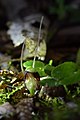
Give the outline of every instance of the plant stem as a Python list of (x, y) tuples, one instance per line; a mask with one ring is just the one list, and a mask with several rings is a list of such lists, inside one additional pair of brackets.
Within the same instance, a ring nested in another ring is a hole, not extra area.
[(35, 65), (35, 61), (37, 56), (38, 48), (40, 41), (41, 32), (42, 22), (43, 22), (44, 16), (42, 16), (41, 19), (39, 30), (38, 39), (37, 45), (35, 49), (35, 55), (33, 60), (33, 64), (32, 66), (34, 69)]
[(21, 67), (21, 71), (24, 72), (23, 65), (22, 64), (23, 58), (23, 54), (25, 43), (25, 41), (24, 41), (22, 46), (21, 55), (20, 65)]

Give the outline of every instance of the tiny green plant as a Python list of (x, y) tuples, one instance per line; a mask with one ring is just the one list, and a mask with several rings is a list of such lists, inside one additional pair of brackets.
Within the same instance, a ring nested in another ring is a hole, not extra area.
[(40, 84), (44, 86), (45, 85), (47, 84), (49, 86), (56, 86), (65, 85), (69, 85), (74, 84), (80, 82), (80, 69), (78, 69), (76, 63), (69, 61), (70, 62), (65, 62), (56, 66), (55, 68), (54, 66), (47, 64), (42, 63), (44, 62), (39, 61), (35, 61), (35, 67), (36, 68), (32, 69), (32, 62), (34, 61), (29, 60), (31, 61), (24, 62), (23, 65), (25, 68), (25, 70), (34, 71), (38, 72), (40, 76)]

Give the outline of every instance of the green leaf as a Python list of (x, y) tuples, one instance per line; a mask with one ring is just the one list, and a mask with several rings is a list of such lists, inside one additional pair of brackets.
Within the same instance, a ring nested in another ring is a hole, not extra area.
[(39, 61), (35, 61), (35, 67), (33, 69), (33, 60), (30, 60), (25, 62), (24, 61), (23, 65), (26, 69), (27, 71), (34, 72), (38, 72), (40, 76), (45, 76), (44, 68), (45, 64), (43, 62)]
[(72, 74), (70, 75), (72, 76), (67, 77), (62, 80), (61, 79), (61, 84), (64, 85), (68, 85), (80, 82), (80, 70), (77, 71)]
[(80, 70), (79, 70), (75, 72), (69, 76), (66, 77), (62, 79), (61, 80), (50, 77), (51, 78), (46, 78), (41, 81), (40, 80), (40, 84), (44, 86), (45, 85), (47, 84), (49, 87), (57, 86), (64, 85), (69, 85), (74, 84), (80, 82)]
[(26, 86), (30, 92), (31, 95), (34, 95), (35, 91), (35, 89), (36, 81), (32, 78), (31, 80), (27, 80), (26, 82)]
[(49, 87), (58, 86), (60, 85), (58, 81), (56, 80), (54, 79), (56, 78), (48, 77), (50, 78), (46, 78), (40, 81), (40, 84), (43, 86), (48, 85)]
[(35, 77), (31, 74), (30, 73), (27, 77), (27, 79), (25, 81), (26, 86), (29, 91), (31, 96), (33, 96), (35, 93), (37, 86), (37, 81)]
[(47, 64), (46, 66), (45, 64), (44, 71), (47, 75), (51, 76), (51, 71), (55, 69), (55, 67)]
[(45, 72), (46, 72), (49, 76), (51, 72), (51, 77), (48, 77), (44, 79), (41, 81), (40, 82), (41, 85), (46, 85), (47, 83), (48, 86), (52, 86), (67, 85), (77, 83), (79, 80), (80, 82), (80, 69), (79, 71), (75, 71), (77, 70), (77, 65), (73, 62), (65, 62), (55, 67), (51, 68), (50, 66), (46, 66)]
[(61, 64), (55, 67), (56, 68), (52, 70), (51, 75), (53, 77), (57, 79), (61, 80), (70, 76), (72, 75), (70, 74), (72, 74), (76, 71), (77, 67), (75, 63), (73, 62), (65, 62)]

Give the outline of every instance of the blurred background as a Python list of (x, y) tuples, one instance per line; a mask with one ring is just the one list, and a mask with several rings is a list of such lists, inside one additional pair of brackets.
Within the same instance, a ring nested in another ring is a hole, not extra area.
[[(80, 0), (39, 0), (41, 1), (35, 0), (0, 0), (0, 53), (7, 53), (7, 54), (12, 56), (13, 57), (19, 56), (21, 51), (21, 46), (14, 48), (14, 46), (7, 33), (8, 29), (8, 22), (11, 21), (13, 22), (17, 20), (18, 19), (22, 20), (26, 17), (31, 15), (32, 16), (35, 14), (40, 14), (44, 15), (49, 22), (48, 28), (47, 43), (47, 48), (46, 61), (53, 59), (56, 63), (60, 61), (62, 62), (67, 60), (71, 60), (75, 61), (76, 57), (76, 54), (80, 46)], [(32, 19), (36, 21), (34, 17), (30, 19)], [(12, 53), (13, 51), (13, 55)]]

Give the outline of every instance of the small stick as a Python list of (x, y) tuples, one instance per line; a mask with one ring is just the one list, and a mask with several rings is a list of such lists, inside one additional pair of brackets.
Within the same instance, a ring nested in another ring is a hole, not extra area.
[(32, 66), (34, 69), (35, 65), (35, 61), (37, 56), (38, 48), (40, 41), (41, 32), (42, 22), (43, 22), (44, 16), (42, 16), (41, 19), (39, 30), (38, 39), (37, 45), (35, 49), (35, 55), (33, 60), (33, 64)]
[(21, 55), (20, 63), (21, 67), (21, 71), (24, 72), (23, 65), (22, 66), (23, 59), (23, 55), (25, 43), (25, 41), (24, 41), (22, 46)]

